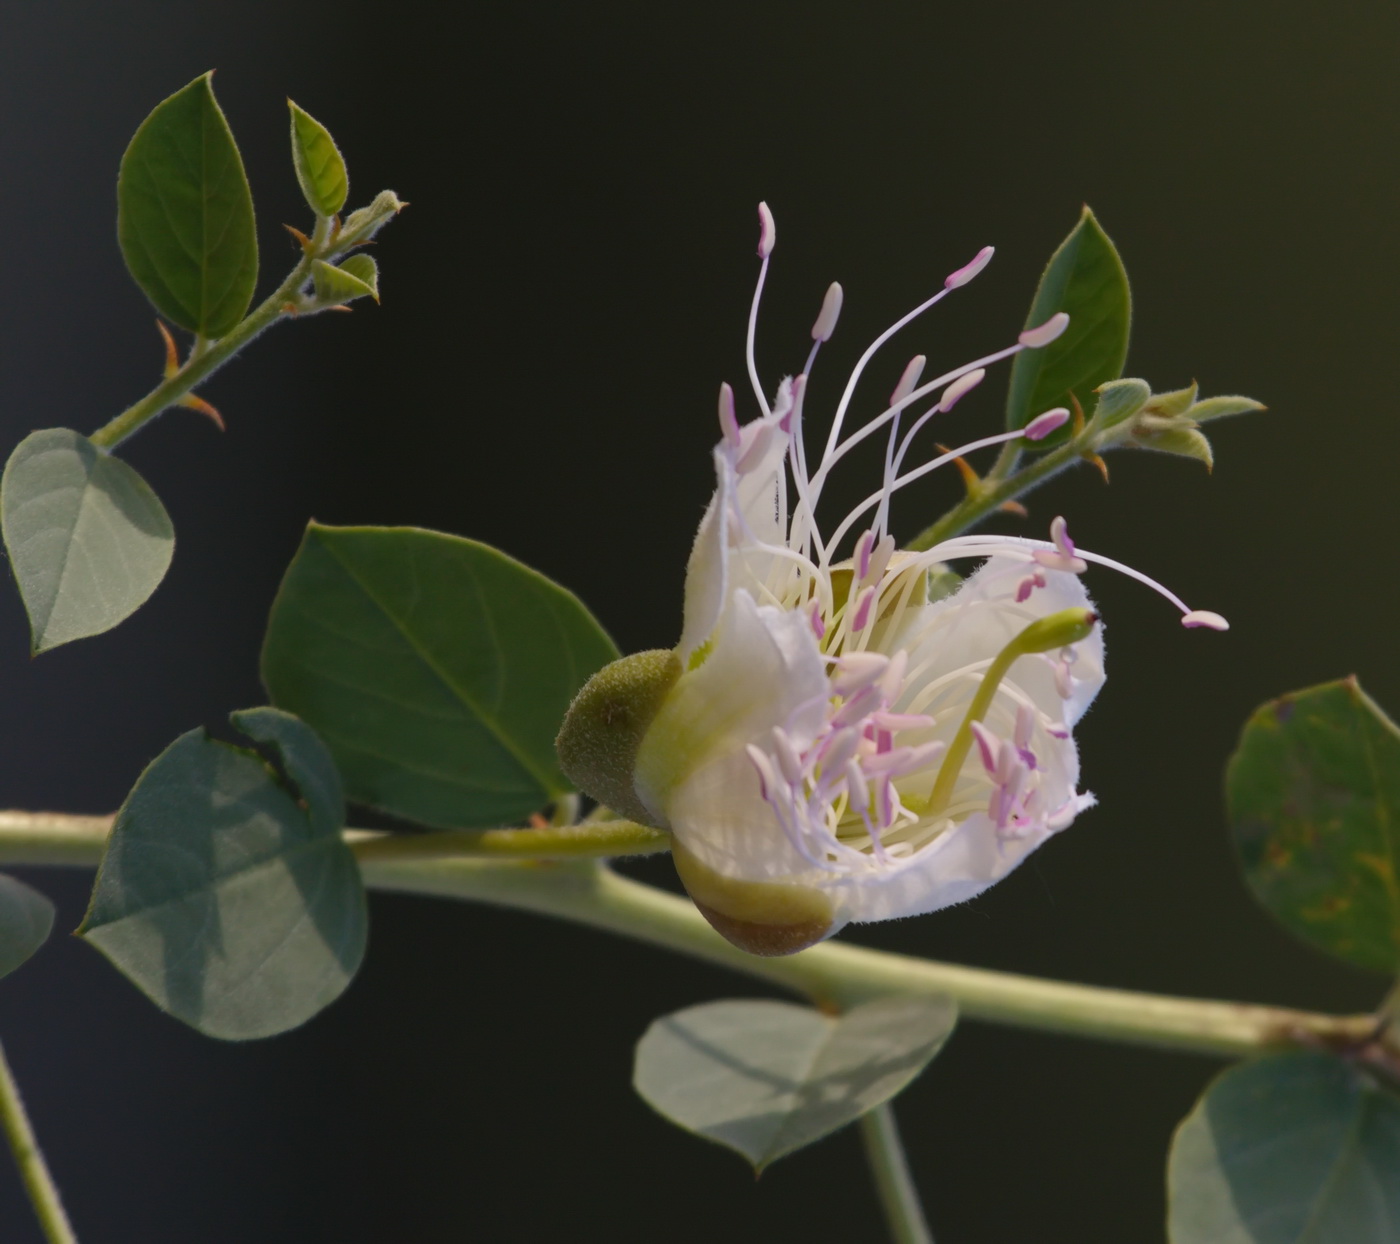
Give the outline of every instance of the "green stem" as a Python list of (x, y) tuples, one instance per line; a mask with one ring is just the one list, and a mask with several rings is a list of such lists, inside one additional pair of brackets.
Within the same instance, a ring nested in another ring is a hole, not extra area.
[[(1054, 981), (870, 950), (833, 940), (787, 958), (758, 958), (722, 940), (688, 900), (628, 879), (589, 859), (560, 860), (559, 840), (550, 840), (553, 859), (407, 858), (417, 847), (393, 848), (407, 853), (393, 859), (364, 845), (385, 838), (362, 831), (346, 831), (360, 856), (366, 884), (380, 890), (481, 901), (566, 919), (640, 940), (729, 968), (839, 1008), (889, 994), (950, 996), (966, 1018), (1146, 1046), (1236, 1057), (1277, 1049), (1330, 1047), (1347, 1052), (1363, 1046), (1375, 1036), (1374, 1015), (1337, 1016), (1275, 1007), (1173, 997)], [(0, 812), (0, 863), (98, 865), (112, 818)], [(601, 822), (578, 830), (607, 830), (618, 822)], [(559, 832), (549, 831), (484, 831), (485, 835)], [(500, 854), (501, 839), (492, 837), (489, 849)], [(414, 843), (421, 836), (404, 836), (395, 842)]]
[(56, 1187), (46, 1165), (24, 1107), (17, 1084), (3, 1050), (0, 1046), (0, 1120), (36, 1215), (50, 1244), (77, 1244), (76, 1236), (64, 1210)]
[[(998, 469), (1002, 467), (1001, 458), (977, 489), (946, 514), (907, 543), (905, 547), (912, 551), (925, 550), (964, 531), (992, 512), (1003, 503), (1029, 491), (1072, 464), (1085, 452), (1087, 446), (1073, 439), (1060, 447), (1038, 457), (1022, 471), (1004, 478), (998, 477)], [(1006, 460), (1014, 464), (1014, 456)]]
[(285, 313), (285, 305), (294, 299), (310, 276), (314, 260), (327, 257), (321, 253), (330, 222), (319, 218), (311, 245), (283, 283), (225, 336), (210, 344), (199, 338), (183, 366), (149, 393), (90, 436), (91, 443), (109, 451), (134, 433), (147, 422), (175, 404)]
[(903, 1149), (891, 1103), (885, 1102), (860, 1118), (860, 1130), (863, 1144), (892, 1239), (897, 1244), (933, 1244), (933, 1237), (925, 1219)]

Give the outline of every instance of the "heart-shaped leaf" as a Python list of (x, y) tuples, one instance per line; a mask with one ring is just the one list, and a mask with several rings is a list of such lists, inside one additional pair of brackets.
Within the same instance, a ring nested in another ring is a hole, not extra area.
[[(1070, 405), (1072, 395), (1086, 413), (1094, 411), (1094, 389), (1120, 376), (1126, 359), (1131, 318), (1131, 299), (1127, 276), (1118, 253), (1087, 206), (1076, 225), (1051, 258), (1038, 287), (1025, 327), (1037, 327), (1062, 310), (1070, 315), (1070, 323), (1063, 335), (1046, 347), (1026, 350), (1016, 356), (1011, 375), (1006, 417), (1008, 430), (1024, 427), (1033, 417), (1053, 407)], [(1040, 441), (1043, 448), (1068, 438), (1068, 428)]]
[(288, 100), (291, 117), (291, 133), (294, 163), (297, 178), (308, 203), (319, 216), (330, 217), (340, 212), (348, 197), (348, 179), (344, 160), (328, 130), (292, 101)]
[(439, 827), (481, 827), (518, 821), (571, 789), (558, 764), (553, 741), (573, 697), (591, 675), (618, 655), (610, 640), (574, 595), (486, 544), (412, 528), (336, 528), (311, 524), (284, 579), (272, 610), (262, 661), (263, 679), (274, 702), (313, 726), (330, 745), (352, 800)]
[(44, 895), (12, 877), (0, 873), (0, 977), (7, 975), (31, 957), (46, 941), (52, 929), (55, 913), (54, 906)]
[(1266, 1058), (1229, 1069), (1213, 1083), (1175, 1134), (1168, 1170), (1170, 1244), (1394, 1244), (1400, 1236), (1400, 1101), (1333, 1057), (1314, 1053), (1297, 1053)]
[(31, 433), (13, 452), (0, 479), (0, 516), (4, 539), (30, 621), (32, 650), (36, 653), (113, 628), (149, 598), (166, 574), (173, 553), (174, 535), (170, 519), (156, 495), (132, 467), (102, 451), (76, 431), (58, 428)]
[(129, 271), (158, 310), (174, 323), (205, 338), (221, 337), (239, 323), (247, 309), (256, 284), (258, 257), (252, 198), (237, 146), (212, 90), (212, 73), (206, 73), (156, 106), (137, 131), (123, 156), (118, 181), (118, 239)]
[(956, 1008), (950, 999), (902, 997), (876, 999), (835, 1018), (811, 1008), (778, 1001), (728, 1000), (688, 1008), (654, 1022), (637, 1045), (633, 1086), (654, 1109), (681, 1127), (739, 1151), (760, 1171), (773, 1161), (842, 1127), (901, 1092), (936, 1054), (955, 1026)]
[(81, 932), (160, 1007), (208, 1035), (232, 1040), (266, 1036), (298, 1026), (340, 996), (363, 957), (367, 928), (365, 896), (356, 861), (340, 834), (345, 815), (339, 777), (325, 747), (307, 726), (276, 709), (262, 708), (233, 715), (236, 728), (277, 754), (294, 791), (256, 754), (209, 739), (201, 729), (182, 735), (146, 769), (119, 811)]
[(1355, 964), (1393, 974), (1400, 969), (1400, 730), (1351, 678), (1288, 694), (1261, 707), (1248, 721), (1226, 774), (1228, 815), (1246, 879), (1257, 899), (1290, 930), (1319, 948)]

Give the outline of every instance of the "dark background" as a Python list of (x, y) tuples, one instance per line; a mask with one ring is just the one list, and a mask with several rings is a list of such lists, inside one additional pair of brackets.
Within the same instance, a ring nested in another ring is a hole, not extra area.
[[(774, 206), (780, 235), (759, 347), (766, 378), (799, 367), (825, 283), (844, 281), (848, 308), (816, 378), (809, 414), (828, 408), (863, 344), (989, 241), (1000, 248), (994, 267), (881, 358), (864, 393), (881, 397), (916, 349), (950, 364), (1005, 343), (1019, 326), (1045, 258), (1088, 200), (1120, 246), (1137, 296), (1129, 375), (1260, 397), (1271, 413), (1214, 427), (1217, 471), (1154, 455), (1115, 456), (1109, 489), (1087, 469), (1032, 498), (1032, 532), (1065, 511), (1081, 544), (1135, 563), (1235, 624), (1229, 635), (1183, 632), (1162, 601), (1104, 571), (1090, 578), (1107, 620), (1111, 681), (1079, 733), (1086, 782), (1103, 804), (970, 907), (850, 934), (867, 945), (1110, 985), (1340, 1009), (1367, 1007), (1383, 986), (1296, 945), (1252, 906), (1232, 863), (1221, 813), (1221, 769), (1246, 715), (1267, 696), (1356, 670), (1377, 699), (1400, 711), (1395, 643), (1395, 446), (1397, 26), (1392, 0), (855, 4), (273, 4), (11, 0), (0, 9), (0, 451), (45, 425), (92, 431), (156, 381), (161, 352), (150, 309), (123, 271), (114, 236), (114, 177), (125, 142), (154, 103), (208, 67), (242, 146), (258, 209), (267, 289), (296, 258), (280, 224), (306, 222), (287, 154), (285, 94), (328, 124), (348, 158), (355, 204), (390, 185), (413, 205), (380, 239), (384, 305), (278, 328), (203, 390), (229, 419), (224, 437), (190, 412), (169, 413), (128, 450), (170, 509), (180, 538), (171, 574), (149, 606), (114, 632), (29, 661), (19, 600), (0, 591), (0, 807), (113, 810), (143, 765), (180, 732), (262, 700), (255, 664), (267, 606), (305, 521), (419, 524), (489, 540), (580, 592), (626, 651), (675, 642), (685, 553), (707, 495), (717, 382), (740, 381), (759, 197)], [(756, 992), (747, 981), (603, 935), (449, 902), (379, 897), (366, 968), (346, 997), (299, 1033), (240, 1047), (204, 1039), (157, 1012), (88, 947), (61, 935), (0, 989), (0, 1028), (81, 1236), (87, 1244), (427, 1244), (439, 1241), (865, 1241), (881, 1236), (855, 1135), (832, 1137), (754, 1180), (742, 1161), (657, 1119), (629, 1090), (631, 1045), (653, 1017), (689, 1003)], [(1216, 1063), (968, 1024), (898, 1105), (911, 1159), (940, 1244), (1160, 1241), (1165, 1147)], [(971, 438), (998, 424), (1005, 371), (960, 406), (941, 434)], [(16, 1177), (0, 1162), (0, 1241), (37, 1241)], [(88, 877), (53, 871), (27, 874), (60, 902), (63, 931), (80, 920)], [(901, 529), (912, 532), (955, 497), (952, 476), (908, 499)]]

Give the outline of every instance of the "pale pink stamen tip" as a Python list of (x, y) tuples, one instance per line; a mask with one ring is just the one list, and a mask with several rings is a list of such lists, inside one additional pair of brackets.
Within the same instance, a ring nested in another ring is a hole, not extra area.
[(863, 631), (869, 622), (875, 597), (875, 590), (872, 586), (864, 589), (859, 598), (853, 619), (851, 629), (856, 632)]
[(814, 603), (811, 608), (809, 616), (812, 630), (817, 640), (821, 640), (825, 637), (826, 625), (820, 604)]
[(735, 409), (733, 390), (729, 384), (725, 383), (721, 385), (718, 410), (721, 430), (725, 441), (736, 450), (741, 446), (742, 437)]
[(1070, 317), (1066, 312), (1061, 311), (1056, 313), (1039, 326), (1023, 331), (1017, 339), (1023, 347), (1034, 349), (1046, 346), (1061, 336), (1069, 325)]
[(1221, 615), (1209, 610), (1193, 610), (1186, 613), (1182, 618), (1182, 626), (1189, 628), (1204, 628), (1219, 631), (1225, 631), (1229, 629), (1229, 622)]
[(950, 289), (958, 288), (966, 284), (976, 277), (987, 265), (991, 260), (994, 254), (994, 248), (989, 245), (980, 250), (974, 259), (963, 267), (948, 275), (945, 280), (945, 288)]
[(990, 775), (996, 771), (1000, 744), (999, 740), (980, 722), (972, 721), (971, 729), (978, 746), (983, 766)]
[(811, 330), (811, 335), (814, 341), (825, 342), (829, 340), (836, 326), (843, 305), (843, 289), (839, 283), (833, 281), (826, 291), (820, 312)]
[(858, 581), (864, 581), (869, 573), (871, 554), (876, 538), (873, 530), (868, 529), (858, 540), (855, 554), (856, 574)]
[(944, 413), (950, 411), (959, 400), (978, 385), (986, 377), (986, 370), (979, 368), (960, 377), (951, 383), (944, 391), (939, 402), (938, 409)]
[(1027, 440), (1040, 441), (1065, 424), (1072, 415), (1067, 408), (1060, 407), (1049, 410), (1037, 416), (1026, 425), (1023, 433)]
[(927, 361), (926, 356), (922, 355), (915, 355), (906, 366), (890, 398), (890, 406), (896, 405), (911, 394), (921, 376)]
[(767, 259), (771, 253), (775, 244), (776, 232), (774, 218), (766, 202), (762, 202), (757, 206), (761, 229), (757, 255), (762, 259)]

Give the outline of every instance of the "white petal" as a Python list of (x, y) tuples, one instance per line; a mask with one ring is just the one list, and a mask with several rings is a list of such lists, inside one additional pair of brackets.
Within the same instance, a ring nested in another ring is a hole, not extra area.
[(718, 622), (727, 594), (727, 528), (730, 490), (730, 471), (721, 451), (717, 449), (714, 454), (717, 479), (717, 489), (701, 521), (688, 563), (684, 594), (684, 618), (682, 635), (678, 647), (678, 656), (684, 666), (688, 665), (693, 654), (710, 636)]
[[(824, 663), (805, 613), (758, 606), (746, 591), (734, 592), (714, 635), (714, 647), (702, 664), (682, 675), (650, 726), (637, 757), (635, 784), (641, 799), (666, 823), (675, 824), (671, 800), (678, 786), (722, 757), (747, 774), (743, 787), (757, 800), (758, 781), (743, 748), (753, 742), (767, 749), (773, 726), (785, 728), (800, 749), (806, 747), (821, 724), (828, 686)], [(781, 830), (764, 804), (770, 833), (781, 837)], [(728, 814), (720, 790), (721, 802), (713, 810), (720, 818)]]

